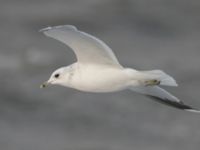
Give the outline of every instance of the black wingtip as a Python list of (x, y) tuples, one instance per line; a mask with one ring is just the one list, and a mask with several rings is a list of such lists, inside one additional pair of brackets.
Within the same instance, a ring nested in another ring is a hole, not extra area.
[(200, 113), (200, 110), (194, 109), (183, 109), (186, 111), (196, 113)]
[(184, 104), (183, 102), (179, 102), (173, 101), (166, 99), (162, 99), (158, 97), (147, 95), (147, 96), (156, 101), (160, 103), (165, 104), (172, 107), (183, 110), (195, 113), (200, 113), (200, 110), (195, 109), (189, 106)]

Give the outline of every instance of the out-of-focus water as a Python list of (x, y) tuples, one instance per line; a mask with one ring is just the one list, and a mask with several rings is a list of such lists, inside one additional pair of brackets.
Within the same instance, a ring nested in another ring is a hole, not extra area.
[(179, 88), (166, 88), (186, 103), (200, 109), (199, 91), (200, 77), (200, 1), (196, 0), (185, 1), (181, 0), (79, 0), (56, 1), (50, 0), (35, 1), (13, 0), (5, 1), (0, 0), (0, 74), (1, 78), (0, 95), (0, 150), (134, 150), (189, 150), (197, 150), (200, 146), (200, 115), (181, 111), (153, 102), (147, 98), (128, 91), (116, 93), (100, 94), (83, 93), (76, 90), (55, 86), (42, 90), (38, 88), (42, 82), (48, 79), (52, 71), (60, 67), (73, 63), (75, 59), (74, 53), (64, 45), (39, 33), (39, 29), (48, 26), (71, 24), (82, 30), (98, 37), (107, 43), (115, 52), (121, 63), (125, 66), (143, 70), (162, 69), (176, 78), (179, 84)]

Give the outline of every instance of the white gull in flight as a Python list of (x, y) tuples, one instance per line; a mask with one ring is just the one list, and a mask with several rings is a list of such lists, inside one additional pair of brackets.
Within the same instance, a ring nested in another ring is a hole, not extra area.
[(200, 112), (185, 104), (177, 98), (165, 90), (159, 87), (160, 85), (165, 86), (177, 86), (176, 81), (172, 77), (160, 70), (143, 71), (139, 71), (131, 68), (126, 68), (121, 65), (118, 61), (115, 55), (111, 49), (102, 41), (93, 36), (79, 30), (75, 27), (71, 25), (66, 25), (62, 26), (48, 27), (41, 30), (46, 36), (50, 37), (62, 42), (71, 48), (74, 52), (76, 54), (77, 62), (65, 67), (62, 67), (53, 72), (49, 80), (40, 86), (43, 88), (50, 84), (56, 84), (76, 89), (81, 91), (90, 92), (114, 92), (123, 90), (128, 89), (133, 91), (147, 96), (157, 101), (170, 106), (180, 109), (192, 112)]

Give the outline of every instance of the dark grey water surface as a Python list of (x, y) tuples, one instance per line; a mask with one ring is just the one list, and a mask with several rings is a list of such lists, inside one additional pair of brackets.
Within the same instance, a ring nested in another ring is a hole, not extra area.
[(198, 150), (200, 146), (200, 115), (181, 111), (159, 104), (129, 91), (125, 91), (117, 93), (101, 94), (84, 93), (74, 90), (56, 86), (51, 87), (44, 90), (39, 89), (39, 84), (48, 79), (51, 72), (59, 67), (71, 64), (75, 59), (74, 53), (64, 45), (39, 33), (38, 30), (49, 25), (52, 26), (56, 25), (71, 24), (76, 26), (80, 29), (96, 36), (103, 40), (113, 49), (120, 61), (125, 66), (143, 70), (162, 69), (176, 78), (179, 84), (179, 88), (166, 88), (188, 104), (200, 108), (199, 90), (200, 78), (200, 0), (194, 0), (72, 0), (34, 0), (30, 1), (20, 0), (0, 0), (0, 75), (1, 79), (0, 94), (0, 150), (7, 150), (170, 150)]

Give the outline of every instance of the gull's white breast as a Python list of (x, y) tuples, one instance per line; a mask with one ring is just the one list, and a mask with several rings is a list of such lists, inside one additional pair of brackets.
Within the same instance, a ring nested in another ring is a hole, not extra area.
[(107, 66), (95, 65), (79, 65), (81, 64), (77, 65), (72, 79), (70, 85), (71, 87), (82, 91), (93, 92), (112, 92), (121, 90), (127, 88), (127, 87), (130, 82), (130, 78), (124, 70), (126, 69), (120, 68), (119, 68)]

